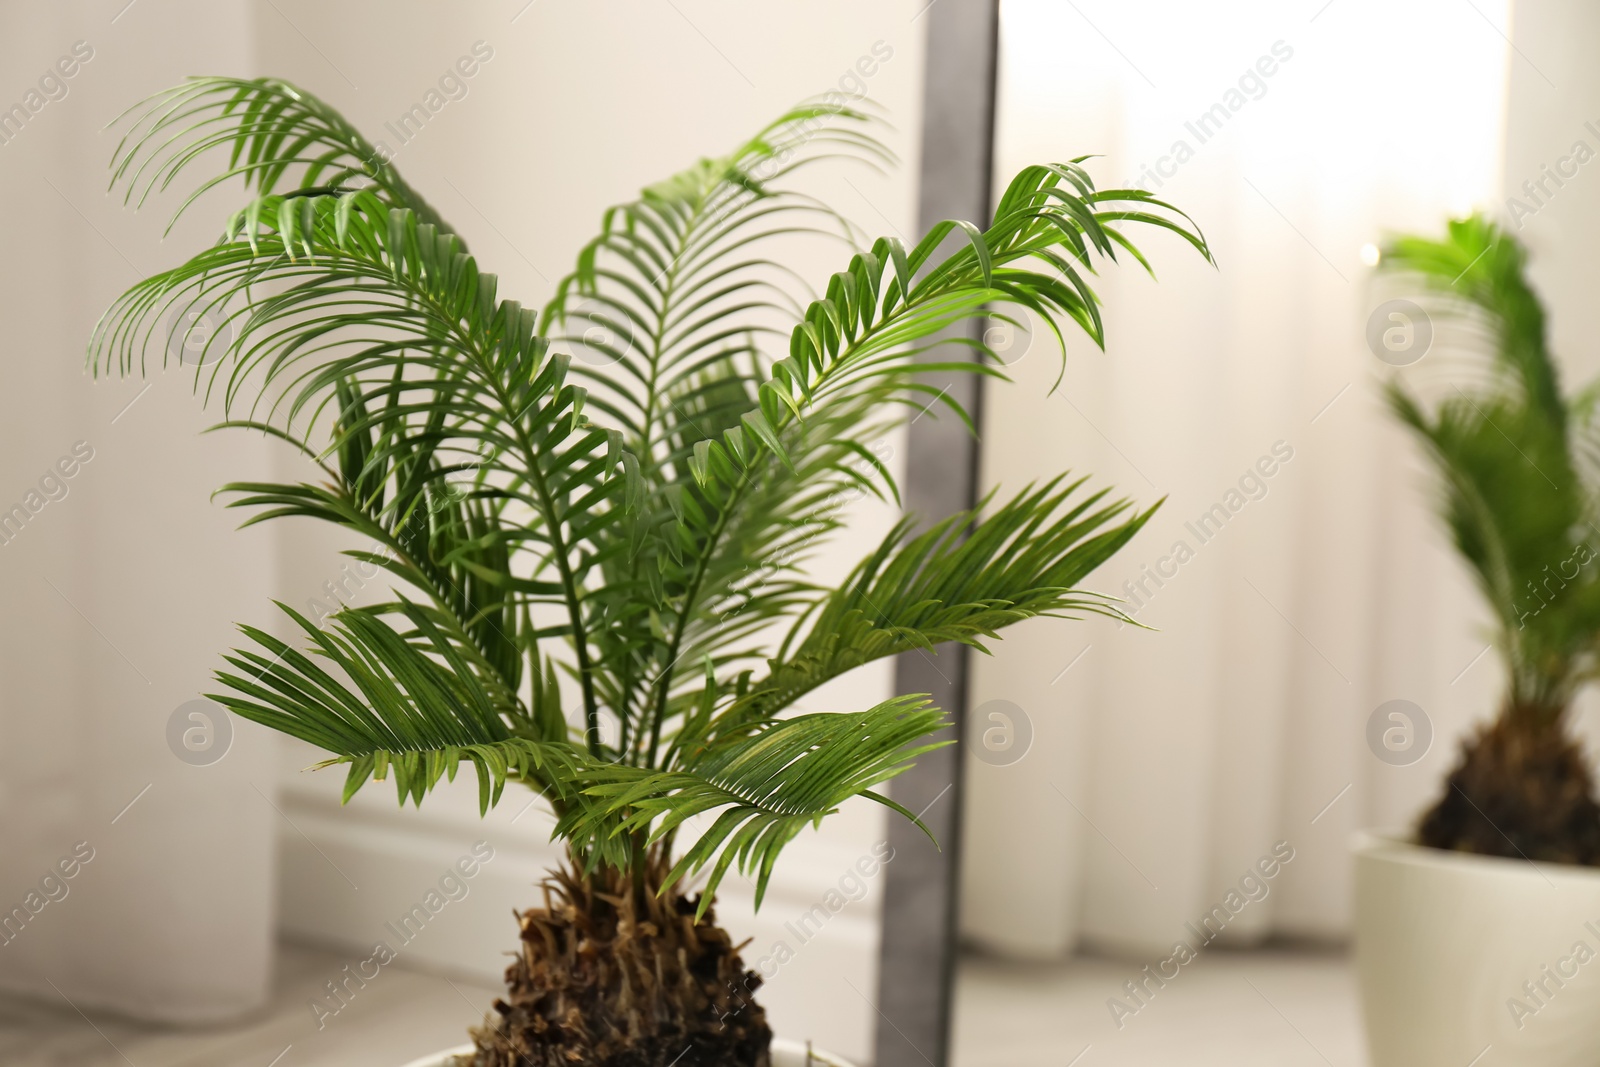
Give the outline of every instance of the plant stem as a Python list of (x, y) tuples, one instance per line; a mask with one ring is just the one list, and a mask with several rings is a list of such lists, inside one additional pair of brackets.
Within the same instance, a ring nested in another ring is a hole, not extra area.
[(651, 726), (651, 736), (647, 766), (655, 768), (662, 723), (666, 716), (672, 682), (682, 641), (693, 612), (693, 605), (720, 540), (734, 511), (751, 479), (751, 471), (747, 468), (725, 504), (698, 560), (695, 573), (684, 595), (683, 607), (675, 626), (667, 662), (660, 677), (656, 708)]
[[(554, 504), (544, 477), (533, 479), (546, 513), (552, 550), (561, 578), (564, 598), (573, 630), (574, 646), (584, 703), (587, 748), (591, 754), (598, 755), (599, 747), (598, 705), (596, 701), (581, 604), (577, 595), (576, 582), (570, 567), (565, 542), (560, 533), (558, 521), (554, 521)], [(527, 453), (531, 473), (539, 470), (537, 453), (518, 425), (517, 433)]]
[(560, 575), (564, 599), (568, 610), (584, 703), (587, 748), (592, 755), (598, 755), (599, 747), (598, 709), (594, 688), (581, 605), (558, 515), (539, 461), (539, 454), (516, 413), (522, 411), (504, 391), (490, 361), (479, 350), (472, 337), (462, 336), (463, 348), (480, 357), (485, 380), (495, 390), (496, 398), (507, 413), (513, 414), (506, 422), (514, 431), (527, 463), (529, 481), (537, 491), (547, 527), (547, 538)]

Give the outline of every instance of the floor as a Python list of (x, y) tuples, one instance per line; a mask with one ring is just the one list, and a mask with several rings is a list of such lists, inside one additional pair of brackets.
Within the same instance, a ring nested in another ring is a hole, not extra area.
[(423, 1053), (462, 1043), (467, 1027), (481, 1021), (483, 1006), (490, 1004), (499, 989), (404, 968), (398, 962), (387, 966), (338, 1013), (319, 1020), (307, 1004), (313, 993), (349, 962), (349, 955), (288, 946), (280, 955), (277, 988), (272, 1002), (256, 1019), (221, 1030), (155, 1029), (108, 1019), (87, 1020), (72, 1010), (0, 1001), (0, 1065), (7, 1067), (399, 1067)]
[[(1363, 1067), (1358, 1015), (1350, 969), (1343, 955), (1309, 951), (1232, 953), (1215, 950), (1189, 964), (1117, 1027), (1106, 1000), (1120, 994), (1129, 1013), (1135, 1004), (1121, 988), (1135, 974), (1127, 963), (1082, 959), (1054, 966), (1001, 965), (980, 959), (965, 960), (959, 977), (955, 1067), (1221, 1067)], [(0, 1065), (21, 1067), (397, 1067), (420, 1052), (456, 1044), (497, 990), (393, 965), (319, 1029), (307, 998), (348, 960), (345, 956), (294, 946), (283, 952), (275, 1000), (257, 1019), (225, 1030), (191, 1031), (160, 1030), (28, 1004), (0, 1003)]]
[[(954, 1067), (1326, 1067), (1364, 1067), (1366, 1061), (1353, 976), (1346, 954), (1322, 949), (1237, 951), (1211, 950), (1181, 968), (1160, 989), (1150, 980), (1140, 1002), (1129, 996), (1123, 984), (1139, 976), (1137, 968), (1125, 962), (1080, 958), (1066, 964), (1027, 966), (976, 959), (964, 960), (958, 978)], [(1123, 1005), (1116, 1013), (1107, 1003), (1114, 997)]]

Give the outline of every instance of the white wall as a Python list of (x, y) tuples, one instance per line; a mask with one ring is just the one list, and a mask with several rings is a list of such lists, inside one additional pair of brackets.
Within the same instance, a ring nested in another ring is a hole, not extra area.
[(200, 436), (219, 416), (194, 400), (188, 374), (161, 368), (161, 338), (153, 346), (150, 380), (91, 379), (84, 370), (84, 350), (99, 315), (123, 289), (215, 239), (216, 219), (186, 219), (162, 245), (170, 203), (137, 215), (106, 191), (115, 136), (102, 130), (122, 109), (202, 66), (249, 73), (249, 15), (243, 3), (175, 2), (124, 9), (125, 0), (78, 5), (0, 4), (0, 107), (9, 112), (78, 44), (72, 75), (26, 105), (34, 114), (0, 146), (0, 193), (5, 201), (0, 277), (0, 511), (27, 501), (45, 473), (79, 441), (92, 455), (51, 499), (0, 550), (0, 812), (0, 911), (9, 915), (79, 841), (95, 856), (0, 952), (0, 988), (40, 996), (60, 1010), (67, 999), (92, 1016), (104, 1008), (164, 1021), (215, 1021), (261, 1005), (270, 979), (274, 812), (268, 800), (275, 768), (265, 732), (242, 723), (234, 751), (210, 767), (185, 764), (167, 746), (168, 717), (207, 688), (236, 621), (257, 611), (273, 588), (272, 553), (265, 531), (235, 533), (236, 518), (208, 497), (225, 480), (264, 476), (268, 457), (258, 440)]
[[(1600, 7), (1577, 0), (1519, 0), (1515, 10), (1514, 41), (1522, 55), (1512, 61), (1504, 175), (1505, 204), (1496, 206), (1509, 218), (1516, 198), (1519, 218), (1513, 229), (1530, 250), (1532, 275), (1549, 310), (1553, 344), (1574, 384), (1600, 372), (1600, 346), (1593, 341), (1600, 326), (1600, 307), (1592, 297), (1600, 270), (1600, 174), (1594, 154), (1600, 153), (1600, 71), (1592, 60), (1591, 46), (1600, 38)], [(1557, 165), (1577, 175), (1560, 183), (1550, 180), (1531, 197), (1523, 184), (1541, 181)], [(1581, 140), (1592, 155), (1586, 163), (1561, 163)], [(1533, 208), (1533, 215), (1522, 215), (1522, 208)]]
[[(608, 3), (384, 4), (323, 4), (282, 0), (256, 9), (262, 71), (290, 78), (332, 101), (372, 138), (389, 139), (382, 126), (416, 102), (446, 67), (480, 40), (495, 50), (462, 100), (450, 103), (394, 160), (401, 170), (465, 236), (482, 263), (501, 274), (501, 292), (538, 306), (597, 227), (602, 209), (699, 158), (727, 151), (794, 102), (830, 89), (880, 40), (894, 53), (868, 81), (871, 97), (889, 108), (892, 146), (906, 159), (915, 161), (922, 73), (921, 4), (787, 3), (754, 9), (733, 2)], [(455, 906), (406, 951), (415, 960), (498, 977), (515, 936), (510, 910), (536, 903), (533, 882), (557, 854), (548, 844), (549, 819), (513, 794), (482, 823), (471, 784), (431, 798), (421, 811), (398, 813), (386, 785), (373, 787), (340, 812), (336, 776), (297, 774), (315, 755), (308, 747), (289, 745), (285, 751), (284, 804), (297, 829), (284, 828), (283, 925), (288, 934), (363, 949), (479, 835), (498, 848), (465, 907)], [(872, 896), (842, 912), (805, 948), (773, 978), (762, 995), (774, 1028), (865, 1058), (877, 1017), (868, 999), (876, 986), (877, 888)], [(755, 938), (745, 961), (753, 965), (784, 933), (782, 924), (812, 905), (884, 833), (881, 808), (856, 804), (789, 848), (759, 918), (751, 915), (748, 888), (730, 877), (719, 918), (735, 935)], [(914, 214), (914, 165), (883, 177), (860, 169), (816, 188), (871, 233), (908, 233)], [(328, 530), (290, 529), (283, 540), (281, 598), (300, 606), (339, 572), (338, 541)], [(818, 574), (840, 576), (888, 527), (887, 511), (863, 507), (817, 565)], [(865, 707), (889, 695), (889, 665), (866, 668), (806, 701), (813, 711)], [(793, 262), (818, 287), (844, 261), (808, 246)]]

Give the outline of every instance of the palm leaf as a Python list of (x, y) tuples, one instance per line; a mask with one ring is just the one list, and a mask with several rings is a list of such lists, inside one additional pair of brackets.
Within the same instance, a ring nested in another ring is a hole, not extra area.
[(113, 183), (125, 183), (124, 202), (142, 206), (153, 191), (165, 190), (186, 170), (219, 151), (227, 152), (227, 166), (192, 190), (175, 214), (173, 221), (206, 191), (237, 178), (263, 196), (277, 190), (340, 190), (371, 186), (393, 207), (410, 207), (423, 221), (448, 231), (442, 219), (379, 152), (337, 111), (313, 95), (281, 79), (195, 78), (145, 99), (116, 120), (128, 126), (112, 158)]
[(998, 638), (1000, 628), (1037, 616), (1071, 617), (1089, 613), (1124, 619), (1111, 598), (1079, 589), (1078, 584), (1140, 531), (1156, 509), (1133, 512), (1127, 500), (1104, 503), (1107, 491), (1079, 494), (1084, 478), (1067, 483), (1060, 477), (1012, 498), (981, 519), (978, 512), (957, 513), (912, 537), (910, 521), (901, 521), (838, 588), (816, 603), (814, 613), (797, 620), (764, 679), (751, 683), (749, 691), (719, 723), (721, 729), (734, 729), (747, 717), (760, 718), (792, 704), (798, 697), (868, 661), (952, 641), (985, 651), (984, 639)]
[(816, 824), (853, 796), (867, 796), (916, 820), (916, 816), (873, 791), (873, 787), (903, 772), (917, 756), (945, 744), (925, 740), (947, 724), (940, 712), (923, 699), (901, 697), (858, 714), (825, 713), (799, 716), (767, 725), (732, 742), (695, 751), (677, 770), (663, 771), (620, 765), (593, 771), (584, 793), (596, 802), (569, 810), (557, 830), (577, 841), (594, 841), (590, 856), (606, 856), (605, 843), (631, 831), (647, 833), (650, 844), (670, 837), (693, 817), (717, 811), (715, 820), (682, 855), (667, 881), (711, 867), (699, 912), (703, 914), (727, 870), (737, 861), (740, 871), (755, 874), (758, 907), (780, 850), (804, 827)]
[(232, 691), (211, 697), (240, 715), (335, 753), (333, 762), (350, 765), (344, 794), (347, 800), (369, 779), (382, 779), (392, 771), (401, 801), (410, 796), (416, 803), (446, 775), (452, 781), (460, 762), (471, 762), (477, 772), (481, 808), (497, 803), (507, 779), (516, 778), (539, 788), (558, 801), (584, 764), (584, 750), (570, 743), (564, 734), (542, 734), (550, 720), (528, 715), (507, 716), (496, 706), (493, 686), (471, 668), (435, 628), (428, 614), (407, 603), (402, 608), (417, 630), (408, 638), (371, 610), (351, 609), (336, 614), (330, 627), (320, 628), (287, 605), (278, 605), (308, 636), (313, 651), (338, 673), (332, 673), (293, 646), (253, 626), (240, 628), (262, 651), (238, 650), (226, 660), (238, 673), (219, 671), (217, 679)]
[(1571, 401), (1563, 395), (1557, 366), (1547, 346), (1544, 310), (1525, 277), (1525, 254), (1520, 245), (1481, 215), (1451, 223), (1443, 240), (1406, 236), (1391, 241), (1383, 252), (1382, 268), (1422, 281), (1436, 314), (1474, 323), (1486, 334), (1484, 384), (1464, 388), (1456, 382), (1439, 400), (1428, 404), (1398, 378), (1387, 387), (1391, 409), (1424, 445), (1439, 477), (1439, 509), (1457, 550), (1468, 565), (1496, 620), (1497, 641), (1507, 666), (1513, 703), (1554, 715), (1567, 704), (1577, 684), (1595, 670), (1595, 631), (1600, 628), (1600, 570), (1593, 566), (1594, 490), (1584, 479), (1584, 433), (1588, 422), (1583, 395)]
[[(411, 210), (390, 208), (369, 191), (331, 195), (260, 198), (232, 219), (223, 243), (129, 290), (103, 318), (90, 351), (93, 367), (141, 365), (155, 328), (169, 308), (196, 305), (217, 310), (233, 299), (246, 300), (226, 361), (213, 363), (207, 394), (221, 381), (225, 410), (252, 392), (250, 418), (276, 424), (302, 443), (331, 406), (337, 430), (321, 454), (360, 455), (362, 470), (345, 472), (354, 485), (396, 483), (395, 506), (421, 483), (438, 483), (457, 466), (432, 462), (432, 456), (473, 457), (498, 478), (474, 491), (490, 505), (477, 515), (487, 528), (470, 543), (494, 554), (494, 562), (462, 560), (479, 577), (500, 573), (495, 563), (513, 552), (534, 562), (520, 585), (504, 575), (505, 592), (520, 604), (554, 600), (565, 608), (582, 669), (585, 665), (582, 569), (593, 564), (576, 546), (596, 541), (624, 496), (617, 435), (592, 424), (583, 414), (586, 390), (566, 382), (567, 357), (550, 353), (533, 331), (534, 315), (515, 302), (497, 300), (495, 276), (483, 273), (454, 237), (418, 221)], [(585, 706), (592, 724), (598, 713), (585, 670)], [(414, 464), (420, 441), (427, 448), (427, 461)]]
[[(697, 660), (703, 643), (715, 640), (720, 620), (713, 607), (727, 598), (733, 580), (777, 544), (815, 541), (837, 518), (816, 503), (845, 484), (859, 484), (863, 437), (884, 425), (873, 413), (911, 405), (928, 395), (971, 424), (957, 403), (917, 378), (930, 369), (1003, 377), (997, 356), (981, 341), (970, 341), (980, 360), (927, 363), (917, 358), (958, 324), (990, 314), (996, 304), (1033, 312), (1048, 324), (1066, 356), (1057, 317), (1073, 321), (1098, 344), (1104, 344), (1097, 298), (1083, 277), (1094, 254), (1114, 259), (1116, 249), (1135, 247), (1116, 225), (1130, 220), (1176, 232), (1208, 256), (1203, 241), (1176, 209), (1140, 190), (1096, 191), (1086, 172), (1075, 163), (1025, 168), (1009, 186), (988, 229), (953, 222), (939, 224), (908, 252), (894, 239), (882, 238), (830, 280), (825, 297), (813, 302), (790, 334), (789, 356), (775, 363), (758, 391), (759, 405), (715, 439), (700, 440), (689, 462), (696, 492), (663, 539), (669, 545), (698, 546), (674, 575), (683, 592), (660, 610), (671, 635), (657, 669), (656, 733), (671, 710), (675, 666)], [(946, 236), (962, 236), (955, 250), (941, 255)]]

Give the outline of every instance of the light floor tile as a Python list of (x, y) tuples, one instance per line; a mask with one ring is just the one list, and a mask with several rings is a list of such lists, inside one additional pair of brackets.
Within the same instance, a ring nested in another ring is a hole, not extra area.
[(979, 958), (964, 959), (958, 975), (954, 1067), (1215, 1067), (1363, 1067), (1366, 1063), (1353, 971), (1345, 954), (1325, 951), (1209, 951), (1184, 967), (1134, 1015), (1124, 1017), (1119, 1030), (1106, 1001), (1119, 995), (1131, 1005), (1122, 984), (1136, 976), (1139, 968), (1124, 962), (1083, 957), (1055, 965), (1017, 965)]
[(182, 1030), (150, 1027), (110, 1017), (83, 1016), (65, 1004), (0, 1001), (0, 1064), (10, 1067), (396, 1067), (430, 1051), (462, 1043), (467, 1027), (481, 1020), (499, 989), (403, 967), (399, 962), (387, 966), (336, 1015), (324, 1019), (322, 1028), (307, 1001), (351, 959), (350, 955), (299, 946), (286, 946), (280, 956), (273, 1000), (255, 1017), (224, 1028)]

